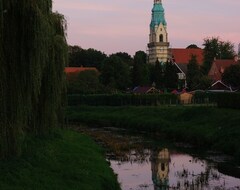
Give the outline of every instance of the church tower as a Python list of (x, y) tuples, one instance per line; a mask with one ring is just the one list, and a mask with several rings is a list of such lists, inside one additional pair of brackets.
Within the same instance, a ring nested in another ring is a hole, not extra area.
[(157, 60), (160, 62), (167, 62), (170, 56), (169, 55), (169, 46), (167, 28), (167, 22), (166, 24), (164, 9), (162, 5), (162, 0), (154, 0), (154, 5), (152, 11), (152, 16), (150, 26), (150, 31), (148, 47), (148, 51), (149, 55), (148, 59), (148, 63), (153, 64), (155, 64)]

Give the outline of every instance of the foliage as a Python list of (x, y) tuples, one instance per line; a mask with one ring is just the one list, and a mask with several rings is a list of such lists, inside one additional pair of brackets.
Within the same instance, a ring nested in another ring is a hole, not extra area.
[(64, 103), (65, 81), (63, 70), (67, 62), (67, 48), (65, 36), (66, 23), (63, 16), (57, 13), (52, 13), (52, 1), (48, 0), (32, 1), (28, 0), (24, 1), (16, 1), (0, 0), (0, 27), (1, 25), (0, 36), (0, 101), (1, 105), (0, 116), (0, 158), (6, 158), (10, 156), (17, 156), (21, 154), (21, 147), (24, 137), (27, 132), (33, 133), (37, 135), (44, 135), (49, 133), (53, 127), (58, 126), (63, 117), (62, 107)]
[(176, 95), (172, 94), (150, 94), (146, 95), (146, 94), (142, 95), (126, 94), (105, 94), (99, 95), (101, 94), (97, 95), (69, 95), (68, 98), (68, 105), (72, 106), (75, 105), (81, 105), (102, 106), (127, 106), (131, 105), (140, 106), (144, 105), (145, 106), (149, 105), (158, 106), (163, 105), (178, 104), (178, 100)]
[(99, 80), (99, 75), (97, 71), (91, 70), (87, 70), (79, 73), (77, 75), (73, 74), (68, 77), (68, 79), (67, 90), (68, 94), (92, 94), (101, 92), (103, 89), (103, 87)]
[(236, 53), (235, 54), (234, 48), (234, 44), (233, 44), (229, 41), (223, 41), (218, 37), (214, 37), (210, 38), (205, 38), (204, 41), (203, 45), (204, 47), (204, 69), (207, 74), (210, 69), (214, 59), (233, 59)]
[(87, 67), (96, 67), (99, 71), (101, 68), (101, 64), (103, 60), (107, 57), (104, 53), (97, 50), (91, 48), (89, 49), (82, 49), (81, 47), (77, 46), (69, 46), (69, 66), (74, 67), (78, 67), (82, 66)]
[(162, 66), (158, 60), (157, 60), (155, 65), (154, 67), (153, 74), (154, 78), (153, 80), (155, 83), (156, 84), (156, 88), (159, 89), (164, 88), (164, 71), (163, 64)]
[(187, 67), (187, 72), (186, 77), (187, 81), (187, 85), (190, 90), (196, 89), (197, 86), (199, 86), (200, 80), (200, 79), (202, 76), (202, 74), (201, 74), (199, 66), (197, 62), (196, 55), (192, 55), (191, 59), (190, 59), (188, 64)]
[(145, 52), (141, 51), (137, 51), (134, 56), (134, 63), (132, 73), (132, 79), (133, 85), (134, 87), (138, 86), (142, 86), (149, 85), (150, 81), (149, 83), (150, 76), (147, 64), (146, 63), (147, 56)]
[(185, 49), (201, 49), (195, 44), (191, 44)]
[(58, 190), (56, 189), (66, 190), (70, 189), (75, 190), (83, 189), (81, 190), (119, 190), (120, 188), (116, 177), (106, 161), (104, 157), (103, 151), (93, 140), (86, 136), (75, 132), (64, 130), (60, 130), (53, 133), (53, 137), (44, 140), (33, 137), (27, 137), (27, 146), (20, 158), (8, 161), (2, 161), (0, 164), (1, 173), (0, 174), (0, 189), (10, 189), (27, 190), (34, 189), (38, 190), (42, 189), (51, 190)]
[(231, 65), (227, 68), (225, 70), (222, 76), (222, 80), (227, 84), (233, 87), (240, 87), (240, 64), (236, 64), (238, 65)]
[(130, 66), (134, 65), (133, 64), (133, 59), (128, 53), (124, 52), (118, 52), (113, 54), (111, 54), (117, 56), (122, 59), (122, 61), (126, 63)]
[(103, 66), (101, 70), (101, 74), (100, 76), (101, 78), (101, 82), (108, 87), (112, 89), (126, 90), (130, 85), (130, 70), (129, 66), (118, 57), (113, 55), (103, 61)]
[(236, 93), (222, 92), (223, 93), (215, 92), (217, 93), (209, 92), (199, 92), (194, 95), (194, 103), (200, 104), (205, 103), (211, 104), (215, 104), (220, 108), (225, 108), (240, 109), (240, 92)]
[(165, 86), (166, 88), (171, 90), (172, 89), (177, 89), (178, 85), (178, 80), (177, 69), (173, 62), (167, 62), (165, 65), (165, 77), (164, 75), (165, 82)]
[(228, 154), (234, 155), (239, 161), (240, 151), (239, 145), (240, 141), (239, 134), (240, 136), (240, 113), (238, 110), (222, 109), (211, 107), (205, 107), (199, 106), (191, 107), (187, 106), (151, 107), (95, 107), (84, 106), (80, 107), (69, 107), (66, 115), (70, 121), (84, 123), (92, 126), (107, 127), (105, 126), (124, 128), (137, 131), (144, 131), (148, 133), (158, 134), (163, 135), (159, 138), (165, 137), (169, 140), (185, 142), (190, 143), (198, 147), (223, 151)]
[(227, 108), (240, 109), (240, 93), (221, 93), (215, 98), (217, 99), (217, 103), (218, 107), (223, 108)]
[(210, 87), (212, 83), (212, 79), (208, 76), (206, 75), (204, 75), (200, 78), (198, 86), (196, 86), (196, 89), (205, 90), (206, 90)]

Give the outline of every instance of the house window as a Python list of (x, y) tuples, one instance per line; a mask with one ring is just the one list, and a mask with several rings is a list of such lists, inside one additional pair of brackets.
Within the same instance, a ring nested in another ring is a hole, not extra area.
[(161, 33), (160, 38), (160, 42), (163, 42), (163, 35)]

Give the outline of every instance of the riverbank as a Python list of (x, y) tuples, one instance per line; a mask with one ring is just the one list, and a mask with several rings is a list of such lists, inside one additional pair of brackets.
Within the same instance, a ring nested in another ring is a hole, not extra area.
[(67, 130), (62, 130), (55, 132), (54, 136), (48, 139), (28, 138), (25, 145), (25, 150), (22, 157), (18, 159), (7, 161), (0, 161), (0, 189), (16, 189), (20, 190), (41, 189), (51, 190), (58, 189), (65, 190), (63, 189), (80, 190), (115, 190), (120, 189), (117, 182), (117, 178), (113, 173), (105, 159), (103, 150), (92, 140), (87, 136)]
[(240, 113), (238, 110), (226, 109), (222, 109), (210, 107), (186, 107), (182, 106), (160, 107), (107, 107), (82, 106), (78, 107), (69, 107), (67, 110), (67, 116), (70, 123), (83, 123), (91, 126), (114, 127), (125, 128), (137, 131), (141, 130), (150, 133), (154, 133), (158, 135), (162, 138), (166, 138), (173, 141), (178, 141), (190, 143), (200, 148), (204, 148), (221, 151), (233, 156), (240, 161), (240, 146), (239, 148), (240, 140)]

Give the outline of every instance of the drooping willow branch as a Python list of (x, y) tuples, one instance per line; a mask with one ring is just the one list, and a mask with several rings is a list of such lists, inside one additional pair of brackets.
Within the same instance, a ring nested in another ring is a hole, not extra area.
[(67, 61), (67, 46), (65, 36), (66, 22), (63, 16), (57, 13), (52, 12), (52, 0), (0, 0), (0, 105), (0, 157), (4, 158), (13, 155), (19, 155), (21, 152), (21, 145), (24, 139), (25, 134), (29, 133), (33, 133), (37, 135), (47, 135), (53, 127), (57, 127), (63, 116), (62, 108), (64, 103), (65, 80), (64, 79), (64, 67)]

